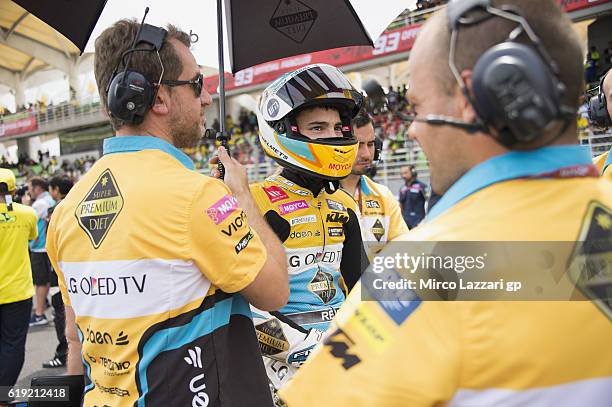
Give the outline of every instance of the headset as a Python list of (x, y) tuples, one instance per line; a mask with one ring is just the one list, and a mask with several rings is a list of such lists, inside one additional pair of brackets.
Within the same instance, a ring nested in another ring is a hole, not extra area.
[(599, 91), (597, 95), (590, 98), (588, 104), (588, 116), (590, 121), (594, 124), (599, 127), (606, 128), (612, 126), (612, 119), (607, 109), (607, 103), (606, 96), (603, 89), (603, 83), (606, 77), (610, 72), (609, 71), (601, 77), (599, 84)]
[[(495, 129), (500, 143), (508, 147), (533, 141), (540, 137), (553, 121), (562, 120), (566, 127), (576, 115), (575, 109), (562, 104), (560, 100), (566, 88), (559, 79), (559, 71), (557, 65), (542, 46), (540, 40), (520, 12), (507, 6), (493, 7), (490, 0), (451, 0), (447, 6), (448, 24), (451, 33), (449, 59), (449, 65), (452, 73), (464, 94), (477, 113), (478, 119), (476, 123), (467, 123), (454, 118), (439, 116), (428, 116), (423, 121), (435, 125), (449, 125), (461, 128), (472, 133), (479, 131), (490, 133), (489, 129)], [(471, 95), (455, 64), (455, 56), (458, 32), (461, 26), (476, 25), (492, 17), (497, 17), (517, 23), (505, 41), (490, 48), (479, 57), (472, 70), (472, 92)], [(524, 33), (531, 45), (520, 44), (516, 39)], [(469, 13), (478, 10), (485, 11), (485, 15), (467, 17)]]
[[(147, 7), (134, 42), (130, 48), (122, 54), (120, 61), (112, 75), (106, 90), (107, 96), (107, 107), (111, 116), (130, 124), (139, 124), (143, 122), (145, 115), (153, 104), (164, 74), (164, 67), (159, 53), (167, 34), (166, 29), (143, 23), (150, 8)], [(161, 73), (157, 83), (151, 83), (142, 73), (128, 68), (134, 52), (156, 52), (161, 68)], [(124, 68), (120, 72), (120, 68), (122, 64)]]
[(379, 161), (380, 161), (383, 147), (383, 142), (381, 138), (375, 135), (374, 142), (374, 151), (373, 162), (375, 163)]
[(414, 165), (410, 165), (409, 167), (411, 171), (411, 175), (413, 180), (417, 179), (418, 173)]

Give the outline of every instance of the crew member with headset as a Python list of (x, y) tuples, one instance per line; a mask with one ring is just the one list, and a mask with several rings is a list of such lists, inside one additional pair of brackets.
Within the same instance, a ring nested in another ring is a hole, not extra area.
[(65, 305), (66, 333), (69, 343), (68, 374), (86, 374), (83, 405), (153, 405), (268, 406), (272, 404), (251, 316), (249, 303), (266, 310), (284, 306), (289, 292), (284, 249), (259, 212), (249, 191), (246, 171), (221, 148), (218, 154), (225, 168), (225, 182), (195, 172), (192, 160), (180, 149), (194, 146), (204, 135), (205, 111), (212, 101), (203, 86), (202, 74), (190, 49), (190, 35), (169, 24), (167, 29), (122, 19), (105, 30), (96, 40), (95, 75), (103, 106), (107, 108), (116, 136), (104, 140), (104, 154), (53, 211), (47, 245)]
[(265, 89), (259, 102), (258, 117), (261, 144), (266, 153), (284, 168), (281, 173), (251, 185), (251, 191), (261, 212), (284, 246), (286, 252), (290, 291), (289, 302), (277, 312), (270, 314), (254, 309), (254, 322), (272, 390), (282, 387), (305, 360), (325, 329), (368, 264), (362, 241), (356, 205), (351, 196), (339, 187), (339, 180), (350, 173), (357, 149), (357, 142), (351, 128), (351, 121), (362, 106), (362, 98), (341, 71), (330, 65), (316, 64), (304, 67), (280, 77)]
[[(366, 272), (334, 319), (323, 342), (280, 395), (290, 407), (318, 405), (349, 406), (524, 406), (597, 406), (612, 405), (612, 334), (609, 266), (612, 256), (612, 182), (599, 176), (587, 147), (577, 144), (576, 114), (582, 89), (581, 47), (570, 21), (553, 0), (461, 0), (451, 2), (424, 25), (411, 52), (409, 100), (416, 105), (416, 116), (408, 135), (418, 140), (430, 162), (433, 190), (444, 195), (429, 214), (426, 222), (398, 239), (419, 242), (449, 242), (465, 241), (477, 249), (484, 247), (477, 242), (531, 241), (531, 251), (541, 253), (542, 241), (573, 242), (554, 251), (555, 264), (587, 265), (589, 273), (580, 272), (581, 268), (561, 269), (565, 274), (551, 276), (548, 265), (525, 263), (539, 272), (529, 277), (552, 285), (523, 291), (429, 290), (428, 297), (422, 298), (425, 289), (386, 289), (386, 300), (361, 301), (362, 296), (376, 296), (375, 273)], [(523, 260), (498, 254), (483, 261), (484, 269), (467, 270), (478, 280), (490, 278), (499, 271), (512, 278), (523, 271), (507, 265)], [(426, 301), (437, 294), (439, 298), (470, 295), (474, 298), (504, 296), (514, 301)], [(437, 272), (436, 281), (470, 278), (452, 265)], [(566, 296), (548, 297), (555, 287), (566, 289)], [(558, 301), (519, 301), (529, 295)], [(379, 265), (381, 274), (393, 275), (394, 269)], [(443, 54), (449, 65), (439, 64)], [(403, 272), (396, 277), (410, 278)]]
[[(591, 123), (599, 127), (604, 128), (612, 127), (612, 75), (610, 69), (600, 80), (598, 95), (592, 97), (589, 101), (588, 112)], [(608, 152), (600, 155), (594, 159), (594, 163), (603, 175), (607, 173), (607, 169), (612, 161)]]
[(374, 181), (366, 175), (380, 158), (382, 147), (382, 141), (375, 135), (373, 122), (366, 110), (362, 109), (352, 122), (353, 132), (359, 144), (357, 155), (350, 174), (340, 181), (342, 188), (351, 194), (356, 201), (362, 236), (368, 257), (370, 261), (385, 246), (387, 242), (408, 231), (398, 203), (389, 188)]

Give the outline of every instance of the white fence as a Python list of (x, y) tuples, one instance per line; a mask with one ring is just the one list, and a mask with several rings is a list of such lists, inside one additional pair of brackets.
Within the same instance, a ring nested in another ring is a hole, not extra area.
[[(414, 165), (417, 170), (419, 179), (429, 185), (430, 176), (428, 163), (418, 144), (415, 144), (411, 147), (401, 148), (397, 149), (393, 152), (387, 151), (383, 152), (382, 159), (377, 166), (376, 181), (388, 186), (395, 194), (403, 182), (400, 175), (401, 166)], [(590, 147), (593, 157), (604, 153), (612, 148), (612, 128), (606, 132), (594, 132), (589, 131), (588, 136), (582, 138), (581, 143)], [(278, 170), (278, 165), (271, 160), (267, 159), (264, 163), (246, 165), (250, 182), (260, 181)]]

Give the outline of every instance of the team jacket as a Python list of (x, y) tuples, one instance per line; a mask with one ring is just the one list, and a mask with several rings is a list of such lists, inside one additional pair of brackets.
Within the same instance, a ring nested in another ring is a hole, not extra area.
[(76, 185), (54, 211), (48, 231), (48, 253), (59, 278), (59, 284), (65, 304), (73, 308), (82, 346), (82, 355), (87, 381), (83, 405), (136, 406), (267, 406), (271, 401), (248, 303), (237, 293), (253, 281), (266, 259), (266, 251), (256, 232), (249, 227), (245, 214), (222, 182), (192, 171), (193, 165), (188, 156), (164, 141), (155, 137), (134, 136), (108, 138), (104, 144), (104, 155)]
[(403, 217), (408, 227), (412, 229), (418, 225), (425, 216), (425, 206), (427, 198), (427, 188), (425, 184), (417, 180), (413, 180), (410, 185), (405, 185), (400, 188), (399, 197), (399, 201), (403, 206)]
[(288, 264), (290, 293), (288, 304), (279, 311), (301, 326), (308, 328), (326, 329), (335, 312), (345, 300), (345, 292), (355, 284), (367, 263), (362, 243), (354, 200), (344, 190), (337, 190), (332, 195), (323, 190), (315, 197), (311, 191), (280, 175), (268, 177), (264, 182), (251, 184), (251, 191), (260, 210), (285, 247)]
[[(610, 315), (610, 305), (604, 306), (605, 301), (455, 302), (433, 301), (360, 301), (364, 285), (357, 284), (326, 333), (322, 345), (314, 350), (309, 359), (280, 394), (290, 407), (318, 405), (349, 406), (571, 406), (600, 406), (612, 404), (612, 324), (606, 314)], [(568, 257), (586, 255), (608, 261), (598, 262), (601, 277), (609, 276), (612, 247), (612, 184), (609, 179), (596, 177), (572, 177), (586, 169), (593, 174), (589, 151), (579, 146), (546, 147), (530, 152), (515, 152), (493, 158), (472, 169), (453, 185), (432, 209), (426, 222), (399, 239), (415, 241), (531, 241), (578, 241), (576, 248), (590, 248), (588, 253), (568, 250)]]
[(362, 236), (368, 257), (370, 261), (385, 245), (389, 241), (405, 233), (409, 230), (402, 216), (400, 206), (389, 189), (385, 186), (375, 182), (365, 175), (360, 178), (358, 186), (353, 196), (357, 204), (358, 214)]

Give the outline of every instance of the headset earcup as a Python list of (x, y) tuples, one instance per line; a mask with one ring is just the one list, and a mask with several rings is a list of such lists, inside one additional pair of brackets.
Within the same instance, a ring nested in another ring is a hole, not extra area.
[(500, 141), (507, 145), (531, 141), (538, 137), (550, 122), (560, 117), (560, 97), (562, 86), (548, 66), (536, 52), (528, 46), (513, 42), (504, 42), (489, 49), (479, 58), (474, 67), (472, 75), (472, 89), (476, 109), (483, 122), (497, 130), (500, 135)]
[(144, 116), (152, 105), (155, 93), (153, 85), (140, 73), (135, 71), (128, 70), (120, 72), (113, 77), (110, 83), (107, 98), (108, 111), (114, 117), (131, 124), (140, 124), (144, 120)]
[(375, 136), (374, 143), (374, 149), (375, 147), (373, 161), (379, 161), (381, 157), (383, 143), (379, 136)]

